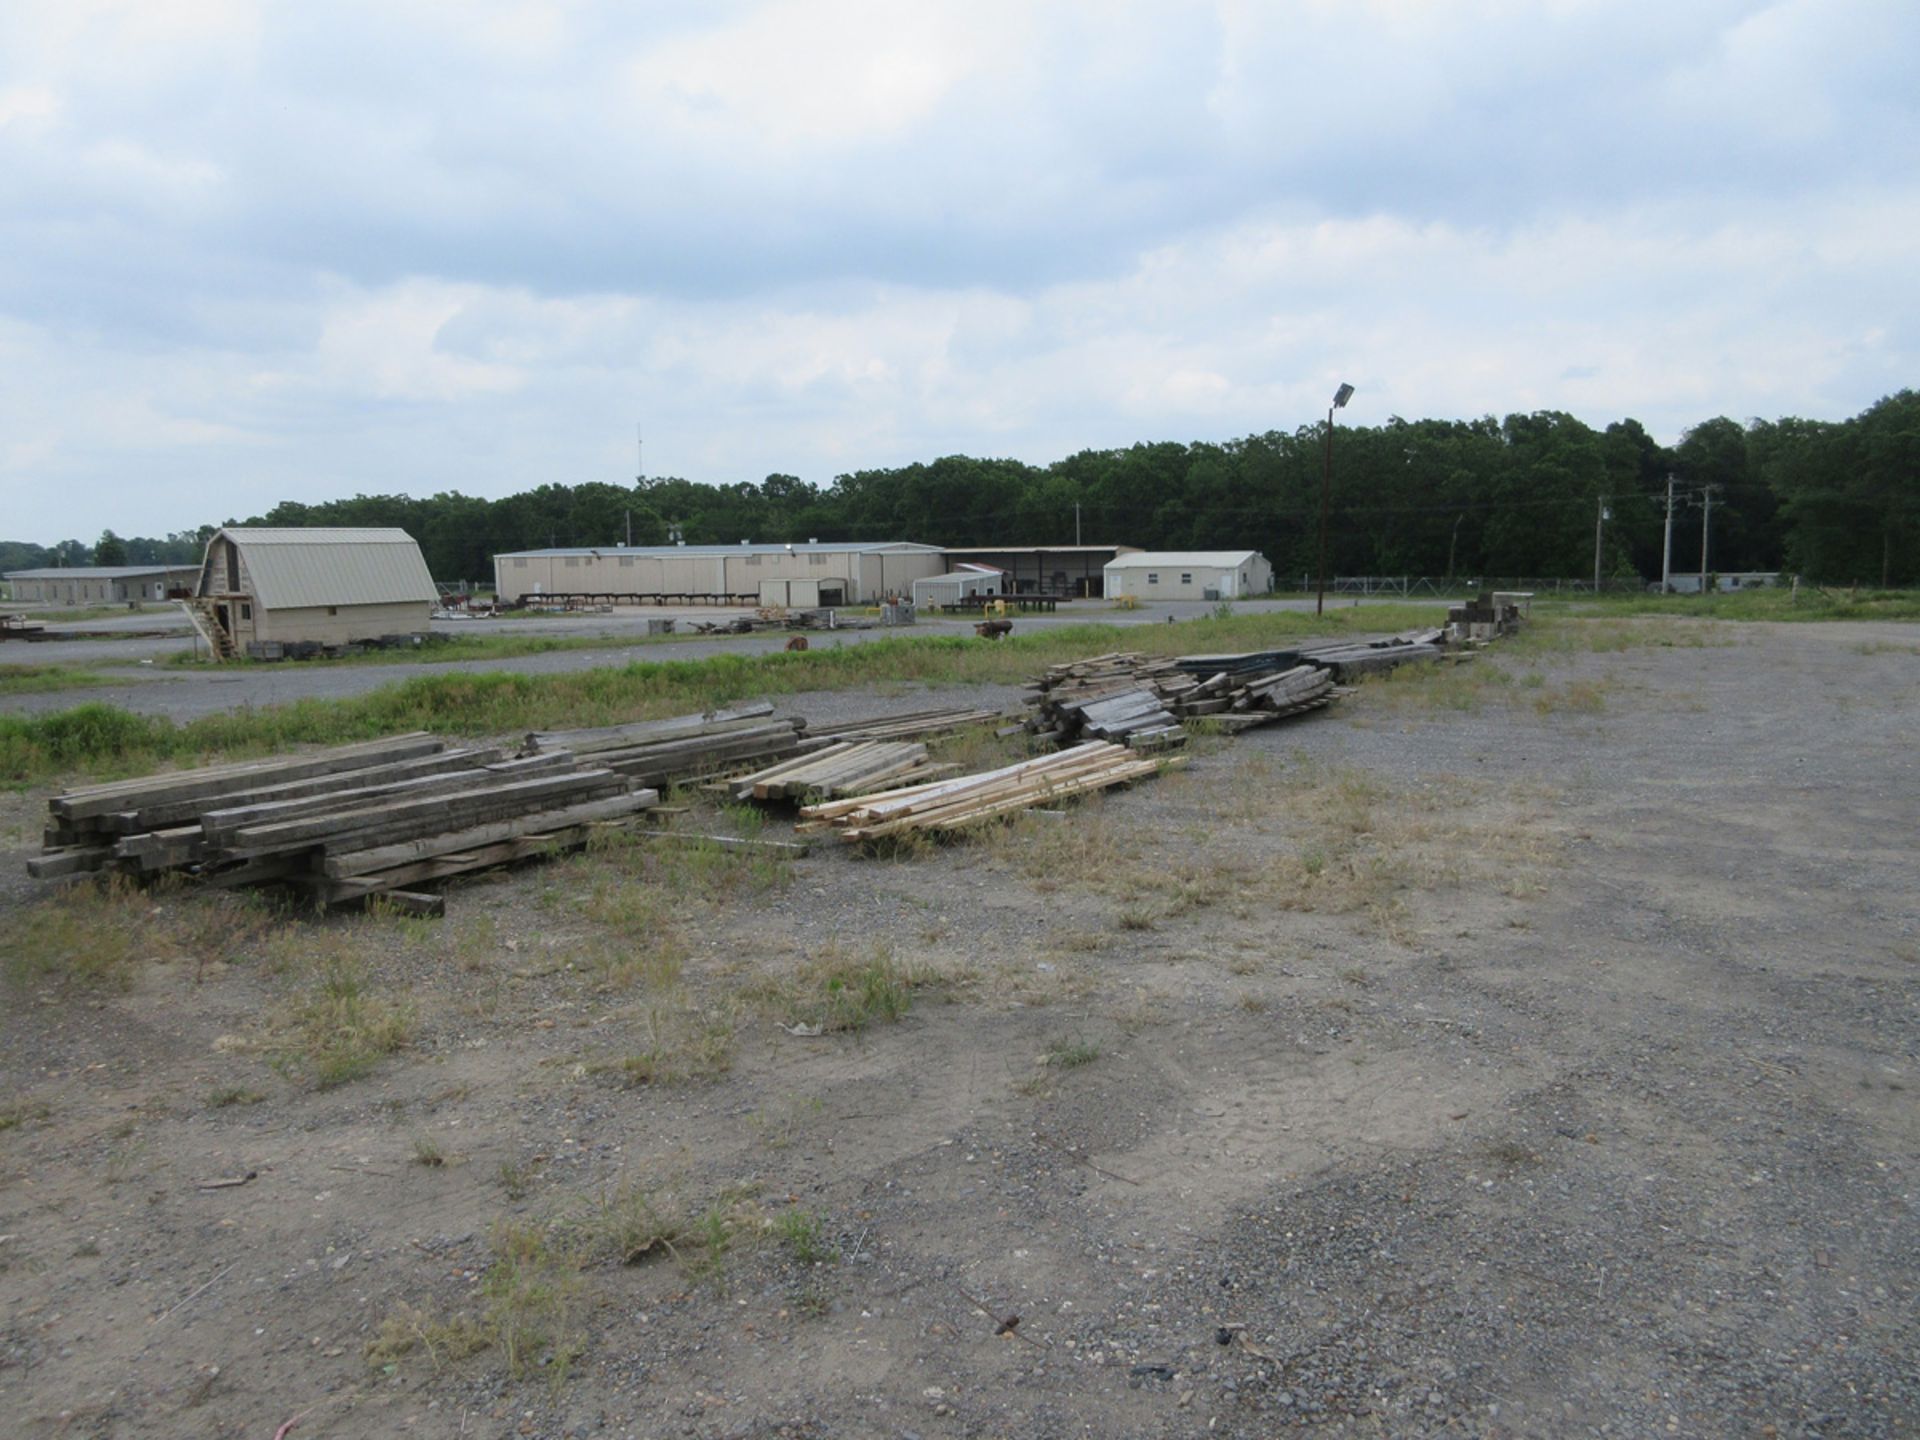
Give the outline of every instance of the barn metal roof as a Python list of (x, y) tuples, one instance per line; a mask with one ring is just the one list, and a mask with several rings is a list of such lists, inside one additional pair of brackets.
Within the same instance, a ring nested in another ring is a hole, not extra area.
[(415, 540), (399, 528), (325, 528), (238, 527), (221, 530), (210, 543), (208, 551), (224, 537), (239, 547), (254, 599), (267, 609), (437, 601), (438, 592)]
[(1126, 553), (1118, 556), (1102, 568), (1176, 568), (1182, 566), (1210, 566), (1232, 568), (1259, 558), (1258, 552), (1251, 550), (1217, 552), (1162, 552), (1142, 551)]

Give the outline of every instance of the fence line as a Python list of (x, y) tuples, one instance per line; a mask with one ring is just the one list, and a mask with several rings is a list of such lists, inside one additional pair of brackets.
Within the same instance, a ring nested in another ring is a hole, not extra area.
[[(1330, 576), (1327, 586), (1329, 593), (1366, 596), (1387, 595), (1408, 598), (1419, 596), (1467, 596), (1490, 590), (1515, 590), (1546, 594), (1571, 595), (1596, 593), (1592, 580), (1560, 577), (1449, 577), (1401, 576)], [(1647, 582), (1631, 577), (1603, 579), (1599, 593), (1641, 593), (1647, 589)], [(1293, 582), (1293, 589), (1312, 593), (1318, 589), (1315, 578), (1306, 574)]]

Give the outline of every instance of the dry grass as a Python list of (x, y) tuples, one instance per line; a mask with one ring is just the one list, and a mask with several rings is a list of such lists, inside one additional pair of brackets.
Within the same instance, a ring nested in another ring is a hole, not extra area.
[(209, 961), (235, 958), (254, 944), (274, 920), (272, 903), (256, 895), (187, 893), (179, 883), (161, 883), (147, 889), (118, 875), (66, 885), (27, 908), (0, 961), (6, 978), (14, 984), (47, 983), (128, 988), (135, 982), (139, 961), (188, 959), (203, 967)]
[(335, 953), (322, 960), (309, 987), (293, 995), (269, 1017), (260, 1046), (283, 1072), (302, 1076), (319, 1089), (331, 1088), (369, 1075), (381, 1060), (408, 1045), (417, 1023), (412, 1003), (394, 999), (370, 987), (365, 966), (351, 954)]
[(737, 1022), (732, 1012), (698, 1008), (684, 992), (678, 992), (645, 1009), (637, 1019), (638, 1045), (617, 1057), (599, 1060), (589, 1065), (590, 1072), (613, 1078), (628, 1086), (659, 1086), (688, 1083), (725, 1074), (732, 1066), (737, 1034)]
[(863, 953), (831, 944), (812, 953), (785, 975), (764, 974), (746, 984), (745, 997), (782, 1026), (821, 1033), (858, 1032), (873, 1024), (898, 1021), (910, 1011), (914, 989), (928, 985), (932, 977), (923, 969), (896, 959), (888, 948), (876, 947)]

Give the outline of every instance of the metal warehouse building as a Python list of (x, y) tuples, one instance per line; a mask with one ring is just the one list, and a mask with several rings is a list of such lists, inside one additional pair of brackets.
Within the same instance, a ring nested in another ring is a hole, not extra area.
[(4, 578), (10, 583), (15, 601), (75, 605), (166, 600), (169, 590), (188, 591), (196, 584), (199, 566), (145, 565), (141, 566), (48, 568), (8, 572)]
[(1256, 551), (1225, 552), (1131, 552), (1117, 556), (1103, 567), (1108, 597), (1133, 596), (1140, 599), (1195, 600), (1232, 599), (1264, 594), (1272, 590), (1272, 569), (1268, 561)]
[(982, 547), (950, 548), (945, 552), (951, 563), (973, 562), (1001, 570), (1007, 575), (1006, 593), (1051, 595), (1062, 598), (1099, 598), (1104, 588), (1103, 567), (1109, 562), (1132, 551), (1132, 547), (1113, 545), (1075, 545), (1044, 547)]
[(216, 655), (226, 657), (245, 652), (250, 644), (314, 642), (331, 645), (427, 631), (438, 592), (415, 540), (398, 528), (223, 528), (210, 540), (189, 612)]
[(938, 547), (907, 542), (871, 543), (807, 543), (551, 549), (504, 553), (494, 556), (496, 593), (503, 605), (543, 596), (572, 597), (631, 603), (720, 603), (819, 606), (862, 604), (909, 593), (915, 580), (944, 572), (947, 561)]

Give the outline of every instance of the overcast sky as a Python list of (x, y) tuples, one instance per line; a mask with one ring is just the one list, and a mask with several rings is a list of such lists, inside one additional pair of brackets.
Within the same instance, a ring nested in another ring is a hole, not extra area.
[(727, 483), (784, 471), (809, 479), (958, 452), (1048, 461), (1086, 447), (1237, 436), (1312, 422), (1339, 381), (1355, 383), (1352, 422), (1564, 408), (1598, 425), (1631, 414), (1665, 441), (1712, 415), (1844, 417), (1916, 381), (1916, 237), (1920, 235), (1920, 5), (1911, 0), (1170, 0), (802, 0), (798, 3), (140, 0), (6, 0), (0, 13), (0, 539), (158, 533), (357, 492), (505, 494), (548, 481), (631, 481), (642, 423), (647, 472)]

